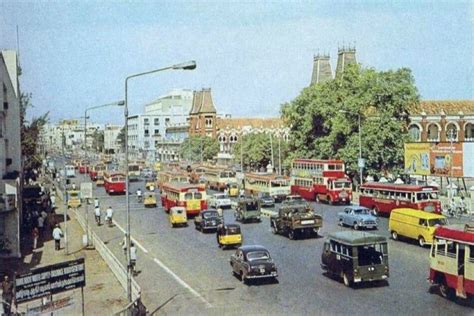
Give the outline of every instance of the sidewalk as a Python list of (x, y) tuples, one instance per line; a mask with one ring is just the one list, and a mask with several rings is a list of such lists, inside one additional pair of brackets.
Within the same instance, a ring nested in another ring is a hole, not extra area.
[[(22, 241), (22, 247), (23, 251), (21, 259), (5, 261), (0, 261), (0, 265), (6, 264), (7, 270), (11, 273), (15, 272), (18, 274), (26, 273), (31, 269), (79, 258), (85, 258), (86, 274), (86, 286), (84, 290), (85, 315), (110, 315), (121, 310), (128, 303), (125, 291), (101, 257), (97, 251), (85, 249), (82, 243), (82, 236), (84, 232), (74, 216), (73, 212), (68, 212), (69, 218), (67, 223), (68, 243), (68, 249), (69, 255), (66, 255), (65, 248), (64, 237), (61, 241), (61, 250), (56, 251), (50, 228), (45, 228), (38, 242), (38, 249), (32, 250), (32, 240), (30, 236)], [(81, 290), (77, 289), (54, 295), (53, 300), (57, 300), (66, 297), (72, 297), (74, 304), (58, 311), (59, 314), (76, 315), (82, 315), (82, 309)], [(18, 307), (19, 312), (26, 312), (27, 308), (37, 306), (41, 304), (41, 299), (20, 304)], [(59, 210), (56, 210), (56, 218), (60, 224), (61, 229), (65, 232), (63, 212), (64, 206), (61, 206)], [(0, 316), (3, 311), (0, 304)]]

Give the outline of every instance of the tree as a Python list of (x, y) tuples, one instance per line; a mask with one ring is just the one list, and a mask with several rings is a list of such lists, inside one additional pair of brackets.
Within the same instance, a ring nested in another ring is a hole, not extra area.
[[(410, 108), (419, 103), (419, 97), (411, 71), (405, 68), (379, 72), (370, 68), (363, 68), (359, 65), (352, 64), (347, 66), (343, 74), (335, 79), (305, 88), (297, 98), (291, 102), (283, 105), (281, 110), (283, 118), (290, 127), (290, 159), (298, 157), (327, 159), (331, 158), (344, 159), (349, 172), (357, 174), (358, 170), (357, 159), (359, 155), (359, 132), (361, 132), (363, 157), (367, 160), (365, 169), (368, 174), (395, 172), (403, 171), (403, 144), (408, 138), (408, 113)], [(358, 120), (360, 114), (362, 130), (358, 131)]]
[(41, 165), (41, 160), (40, 153), (37, 152), (37, 146), (40, 132), (43, 127), (48, 121), (49, 112), (46, 113), (37, 117), (33, 117), (30, 122), (26, 120), (26, 114), (28, 109), (33, 107), (31, 101), (32, 97), (32, 93), (20, 93), (20, 105), (21, 141), (22, 155), (24, 159), (24, 169), (26, 170), (34, 168), (39, 168)]
[(103, 152), (104, 148), (104, 131), (102, 130), (95, 130), (92, 136), (93, 138), (93, 142), (92, 147), (99, 152)]
[[(258, 170), (262, 168), (266, 168), (269, 163), (271, 163), (271, 156), (270, 135), (263, 133), (255, 133), (242, 136), (243, 141), (235, 144), (233, 151), (234, 158), (236, 162), (240, 162), (241, 148), (242, 145), (242, 156), (243, 164), (245, 169), (249, 168)], [(278, 170), (278, 138), (274, 136), (272, 137), (274, 155), (275, 167)], [(282, 166), (288, 151), (288, 144), (284, 141), (280, 141)]]
[(191, 161), (201, 161), (201, 147), (202, 149), (202, 160), (205, 161), (210, 160), (216, 156), (219, 151), (219, 144), (217, 140), (206, 136), (190, 136), (184, 140), (180, 147), (180, 154), (183, 159)]

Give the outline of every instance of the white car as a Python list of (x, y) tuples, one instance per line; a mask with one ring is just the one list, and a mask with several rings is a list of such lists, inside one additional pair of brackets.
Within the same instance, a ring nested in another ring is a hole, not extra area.
[(222, 193), (216, 193), (209, 198), (208, 203), (209, 207), (225, 209), (223, 208), (231, 208), (231, 201), (229, 197), (226, 194)]

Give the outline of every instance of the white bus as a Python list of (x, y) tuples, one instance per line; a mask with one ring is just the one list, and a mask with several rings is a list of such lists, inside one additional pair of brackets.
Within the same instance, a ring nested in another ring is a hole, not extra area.
[(65, 167), (66, 177), (69, 178), (75, 177), (75, 169), (74, 165), (66, 165)]

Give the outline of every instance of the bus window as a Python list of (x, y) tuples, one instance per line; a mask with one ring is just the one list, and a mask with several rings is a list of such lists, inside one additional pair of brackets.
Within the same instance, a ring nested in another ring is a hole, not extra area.
[(447, 256), (450, 257), (455, 258), (456, 256), (456, 243), (454, 242), (448, 241), (447, 244)]
[(194, 199), (196, 199), (201, 200), (202, 198), (202, 193), (198, 192), (195, 192), (194, 195)]
[(185, 201), (186, 200), (191, 200), (193, 198), (193, 194), (190, 192), (188, 192), (184, 194)]

